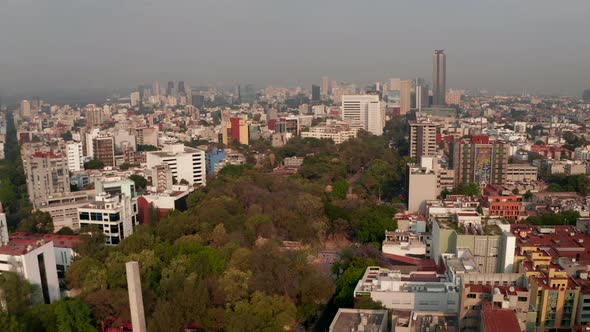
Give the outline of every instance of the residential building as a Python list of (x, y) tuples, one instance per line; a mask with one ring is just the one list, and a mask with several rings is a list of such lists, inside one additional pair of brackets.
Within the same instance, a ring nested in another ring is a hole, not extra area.
[(152, 168), (152, 173), (151, 177), (152, 183), (152, 188), (155, 192), (160, 193), (168, 191), (172, 189), (173, 183), (173, 179), (172, 172), (170, 168), (166, 163), (161, 165), (157, 165)]
[(411, 108), (412, 100), (411, 101), (412, 93), (412, 88), (413, 82), (410, 80), (403, 80), (400, 84), (400, 115), (405, 115), (409, 113)]
[(157, 127), (140, 127), (133, 130), (135, 137), (137, 145), (147, 145), (158, 146), (158, 133), (159, 131)]
[(54, 195), (70, 193), (70, 186), (67, 160), (65, 156), (60, 154), (56, 154), (51, 152), (35, 152), (25, 155), (23, 163), (27, 180), (27, 189), (29, 197), (34, 207), (39, 207), (45, 201)]
[(87, 127), (90, 128), (98, 127), (103, 124), (104, 120), (103, 109), (95, 106), (96, 105), (88, 105), (85, 110), (86, 122)]
[(89, 195), (85, 192), (73, 192), (62, 195), (56, 195), (44, 201), (38, 208), (40, 211), (47, 212), (51, 215), (55, 232), (56, 232), (65, 227), (67, 227), (75, 231), (79, 230), (80, 228), (78, 216), (78, 208), (89, 203)]
[(413, 272), (406, 274), (375, 266), (369, 266), (355, 287), (354, 298), (370, 297), (374, 301), (380, 301), (387, 309), (444, 312), (449, 313), (458, 313), (460, 298), (460, 284), (459, 279), (452, 279), (446, 274), (441, 275), (434, 272)]
[(536, 166), (519, 164), (508, 164), (507, 167), (506, 177), (506, 181), (511, 182), (527, 182), (536, 181), (538, 178), (538, 169)]
[(505, 183), (508, 165), (509, 151), (509, 146), (502, 142), (490, 142), (488, 136), (475, 136), (468, 140), (462, 140), (451, 145), (450, 154), (449, 166), (455, 170), (456, 184), (466, 184), (473, 183), (480, 185), (488, 183), (501, 184)]
[(328, 332), (335, 332), (360, 331), (373, 332), (387, 332), (389, 312), (386, 310), (350, 309), (340, 308), (331, 323)]
[(301, 133), (301, 137), (304, 138), (331, 139), (336, 144), (341, 144), (341, 143), (357, 136), (358, 129), (347, 126), (339, 125), (331, 125), (329, 126), (320, 126), (312, 127), (307, 131)]
[(150, 170), (159, 165), (167, 164), (172, 172), (173, 180), (179, 183), (184, 179), (190, 185), (197, 185), (206, 186), (206, 164), (205, 151), (185, 146), (182, 144), (165, 145), (161, 151), (147, 152), (147, 166)]
[(83, 147), (81, 142), (69, 142), (66, 144), (67, 160), (68, 168), (70, 172), (76, 172), (84, 169), (84, 164)]
[[(535, 310), (529, 306), (529, 290), (525, 287), (513, 285), (501, 285), (498, 279), (496, 283), (491, 285), (479, 284), (464, 284), (461, 300), (459, 320), (461, 330), (466, 331), (477, 331), (488, 307), (494, 310), (510, 310), (514, 316), (510, 320), (512, 326), (516, 326), (517, 331), (526, 331), (528, 322), (535, 324), (536, 316)], [(513, 324), (516, 320), (516, 325)]]
[[(488, 304), (484, 304), (481, 315), (481, 320), (478, 325), (480, 332), (518, 332), (525, 331), (522, 327), (517, 318), (514, 310), (494, 307), (493, 305)], [(526, 331), (529, 331), (528, 327)]]
[(418, 163), (423, 156), (435, 156), (437, 152), (438, 147), (436, 143), (437, 125), (428, 121), (419, 122), (417, 121), (410, 121), (410, 157), (414, 158)]
[(437, 217), (432, 219), (432, 257), (439, 266), (442, 254), (457, 254), (459, 251), (468, 249), (473, 254), (473, 258), (476, 263), (479, 270), (484, 273), (490, 273), (503, 272), (508, 273), (512, 272), (514, 259), (515, 235), (503, 230), (506, 225), (491, 221), (479, 224), (468, 224), (458, 225), (456, 217), (452, 218)]
[(378, 95), (342, 95), (342, 120), (348, 123), (351, 128), (356, 128), (363, 129), (375, 135), (383, 135), (384, 119), (384, 114), (381, 108), (381, 103)]
[(460, 104), (462, 99), (465, 92), (464, 90), (456, 90), (450, 89), (446, 95), (445, 100), (447, 105), (458, 105)]
[(231, 117), (228, 122), (227, 120), (223, 126), (222, 135), (223, 144), (228, 145), (232, 140), (245, 145), (249, 144), (249, 125), (247, 121), (236, 117)]
[(523, 208), (522, 203), (522, 195), (516, 195), (509, 191), (504, 187), (494, 184), (489, 184), (484, 189), (484, 194), (482, 197), (482, 206), (484, 209), (484, 213), (487, 213), (491, 217), (498, 217), (505, 218), (512, 221), (517, 221), (520, 219)]
[(436, 199), (438, 194), (437, 187), (437, 176), (433, 170), (422, 167), (417, 167), (414, 165), (409, 165), (408, 174), (408, 212), (419, 212), (425, 214), (426, 212), (426, 201)]
[(105, 166), (115, 166), (115, 156), (114, 137), (107, 135), (100, 135), (92, 140), (93, 148), (93, 158), (100, 161), (104, 163)]

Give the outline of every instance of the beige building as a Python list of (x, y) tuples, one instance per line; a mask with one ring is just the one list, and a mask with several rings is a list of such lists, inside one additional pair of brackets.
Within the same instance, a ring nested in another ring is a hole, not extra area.
[(409, 176), (408, 197), (408, 212), (419, 212), (425, 215), (426, 211), (426, 201), (436, 199), (438, 194), (437, 185), (437, 176), (432, 169), (421, 167), (410, 166), (408, 171)]
[(410, 112), (411, 104), (411, 97), (412, 81), (410, 80), (404, 80), (400, 82), (400, 115), (404, 115), (409, 113)]
[(508, 164), (507, 169), (506, 180), (510, 182), (527, 182), (536, 181), (538, 177), (538, 168), (534, 166), (529, 165), (517, 164)]
[(318, 126), (308, 129), (310, 131), (302, 132), (300, 137), (305, 138), (330, 139), (334, 141), (335, 144), (341, 144), (341, 143), (357, 136), (358, 129), (354, 128), (355, 129), (350, 128), (347, 126)]
[(54, 195), (70, 193), (70, 185), (68, 169), (68, 164), (66, 156), (49, 152), (35, 152), (25, 156), (24, 164), (27, 181), (27, 189), (29, 197), (34, 207), (39, 207), (45, 201)]
[(80, 228), (77, 209), (85, 205), (89, 202), (89, 197), (87, 193), (83, 192), (73, 192), (68, 194), (55, 196), (46, 200), (38, 209), (42, 211), (47, 212), (51, 215), (55, 233), (64, 227), (68, 227), (75, 231), (79, 230)]

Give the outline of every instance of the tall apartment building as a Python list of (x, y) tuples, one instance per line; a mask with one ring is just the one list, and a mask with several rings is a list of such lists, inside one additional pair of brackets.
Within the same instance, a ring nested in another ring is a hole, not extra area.
[(88, 107), (86, 110), (85, 114), (86, 118), (86, 124), (88, 128), (91, 128), (96, 127), (101, 125), (104, 121), (103, 109), (98, 107)]
[(165, 145), (161, 151), (147, 152), (147, 166), (150, 170), (159, 165), (167, 164), (172, 172), (173, 178), (178, 182), (184, 179), (191, 185), (206, 185), (206, 160), (205, 151), (185, 146), (182, 144)]
[(35, 152), (25, 156), (24, 168), (27, 179), (27, 188), (30, 199), (34, 207), (38, 207), (49, 198), (54, 195), (68, 193), (70, 192), (70, 186), (67, 160), (65, 156), (60, 154), (55, 154), (51, 152)]
[(412, 93), (411, 93), (413, 82), (410, 80), (403, 80), (400, 84), (400, 115), (404, 115), (409, 113), (411, 108), (412, 101), (411, 99)]
[(436, 141), (436, 134), (437, 128), (435, 124), (431, 122), (424, 122), (410, 121), (410, 157), (414, 158), (418, 163), (423, 156), (432, 156), (436, 155), (437, 148)]
[(67, 160), (68, 168), (70, 172), (76, 172), (84, 169), (84, 164), (83, 147), (81, 142), (68, 142), (66, 145)]
[(236, 117), (233, 117), (226, 121), (224, 126), (222, 126), (223, 130), (222, 134), (222, 138), (223, 144), (229, 144), (229, 142), (233, 140), (241, 144), (248, 145), (249, 143), (249, 125), (247, 121)]
[(419, 212), (426, 215), (426, 200), (435, 200), (438, 194), (437, 185), (437, 176), (434, 170), (423, 167), (417, 167), (414, 165), (410, 165), (408, 172), (408, 212)]
[(381, 107), (381, 103), (378, 95), (342, 95), (342, 120), (348, 123), (353, 128), (358, 128), (363, 129), (375, 135), (383, 135), (384, 119), (384, 113)]
[(433, 57), (433, 105), (444, 105), (446, 100), (446, 56), (443, 50), (435, 50)]
[(99, 160), (103, 162), (105, 166), (115, 166), (115, 156), (114, 137), (110, 136), (101, 135), (93, 139), (93, 153), (94, 159)]
[(509, 145), (502, 142), (496, 142), (490, 143), (488, 136), (475, 136), (468, 140), (463, 140), (459, 142), (455, 142), (451, 145), (449, 166), (455, 170), (456, 184), (461, 184), (475, 183), (479, 185), (487, 183), (500, 184), (505, 184), (507, 175), (509, 152)]
[(159, 131), (157, 127), (143, 127), (139, 128), (136, 128), (133, 130), (137, 145), (149, 145), (158, 146), (158, 133)]
[(26, 117), (30, 117), (31, 115), (31, 106), (29, 101), (27, 100), (22, 100), (20, 104), (20, 112), (21, 116)]

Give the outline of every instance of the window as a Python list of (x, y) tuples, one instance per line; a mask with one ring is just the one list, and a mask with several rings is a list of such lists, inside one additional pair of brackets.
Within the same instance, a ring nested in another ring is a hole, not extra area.
[(467, 295), (467, 298), (474, 299), (476, 298), (476, 294), (472, 293), (471, 293)]
[(527, 302), (528, 300), (528, 298), (526, 297), (518, 297), (518, 302)]
[(102, 213), (98, 212), (91, 212), (90, 215), (90, 220), (97, 221), (102, 221)]
[(87, 212), (80, 212), (79, 216), (80, 220), (89, 220), (89, 213)]
[(119, 221), (120, 219), (120, 213), (116, 212), (118, 213), (112, 213), (109, 215), (109, 219), (111, 222), (115, 221)]

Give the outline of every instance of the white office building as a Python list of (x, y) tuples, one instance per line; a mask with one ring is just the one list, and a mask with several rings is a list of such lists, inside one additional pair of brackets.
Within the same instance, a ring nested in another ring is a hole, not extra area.
[(344, 95), (342, 98), (342, 120), (348, 123), (353, 128), (358, 128), (363, 129), (375, 135), (383, 135), (384, 119), (384, 111), (381, 107), (381, 103), (378, 95)]
[(70, 142), (66, 144), (68, 171), (72, 172), (76, 172), (84, 169), (84, 160), (82, 142)]
[(403, 310), (428, 311), (450, 313), (458, 313), (460, 298), (460, 279), (444, 274), (438, 274), (434, 272), (412, 272), (407, 274), (375, 266), (369, 266), (361, 279), (357, 284), (354, 291), (354, 298), (370, 297), (374, 301), (380, 301), (386, 309)]
[(173, 178), (178, 184), (183, 180), (187, 181), (189, 185), (197, 185), (206, 186), (206, 156), (205, 151), (185, 146), (182, 144), (170, 144), (164, 146), (161, 151), (147, 152), (147, 167), (151, 169), (164, 164), (168, 165), (172, 173)]
[(122, 194), (120, 197), (109, 194), (103, 193), (96, 196), (95, 201), (78, 208), (79, 219), (80, 227), (82, 232), (88, 231), (92, 226), (96, 226), (102, 231), (105, 236), (105, 243), (108, 245), (117, 245), (125, 238), (133, 234), (133, 228), (137, 223), (137, 216), (138, 210), (136, 201), (129, 197)]

